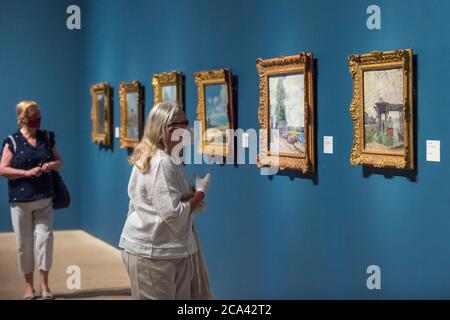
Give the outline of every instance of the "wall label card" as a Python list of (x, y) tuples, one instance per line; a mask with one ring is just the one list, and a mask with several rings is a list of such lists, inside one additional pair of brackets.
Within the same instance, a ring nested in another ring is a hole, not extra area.
[(324, 136), (323, 139), (323, 152), (326, 154), (333, 154), (333, 136)]
[(119, 127), (115, 127), (115, 138), (120, 138), (120, 128)]
[(427, 140), (426, 143), (426, 161), (436, 162), (440, 162), (440, 140)]

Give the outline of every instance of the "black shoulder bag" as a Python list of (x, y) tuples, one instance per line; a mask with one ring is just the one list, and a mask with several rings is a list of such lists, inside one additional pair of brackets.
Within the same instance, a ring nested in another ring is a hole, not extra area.
[[(62, 209), (66, 208), (70, 206), (71, 199), (69, 191), (61, 176), (57, 170), (53, 170), (49, 173), (52, 175), (53, 185), (53, 207), (56, 211), (56, 209)], [(46, 130), (46, 137), (48, 146), (51, 145), (49, 132)], [(54, 157), (53, 151), (49, 146), (49, 153), (50, 151), (52, 161), (55, 160)]]

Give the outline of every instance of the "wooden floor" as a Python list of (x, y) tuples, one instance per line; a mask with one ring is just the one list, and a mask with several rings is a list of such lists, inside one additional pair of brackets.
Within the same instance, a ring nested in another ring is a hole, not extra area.
[[(50, 287), (54, 294), (56, 299), (96, 299), (100, 300), (113, 299), (131, 299), (129, 279), (121, 259), (120, 251), (83, 231), (74, 231), (56, 231), (53, 261), (53, 265), (50, 275)], [(24, 292), (24, 280), (18, 269), (15, 237), (13, 233), (0, 233), (0, 300), (9, 300), (22, 299)], [(69, 289), (67, 285), (68, 279), (70, 283), (72, 274), (67, 273), (69, 266), (79, 266), (81, 273), (81, 289)], [(38, 273), (35, 273), (35, 290), (39, 291), (39, 282)]]

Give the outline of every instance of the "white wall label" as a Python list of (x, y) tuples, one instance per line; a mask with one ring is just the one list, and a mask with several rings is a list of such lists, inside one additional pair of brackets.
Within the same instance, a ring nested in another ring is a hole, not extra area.
[(115, 127), (115, 138), (120, 138), (120, 127)]
[(333, 154), (333, 136), (324, 136), (323, 139), (323, 153), (328, 154)]
[(439, 162), (440, 162), (440, 140), (427, 140), (426, 143), (426, 161)]
[(242, 147), (244, 148), (248, 148), (249, 138), (249, 134), (244, 132), (242, 135)]

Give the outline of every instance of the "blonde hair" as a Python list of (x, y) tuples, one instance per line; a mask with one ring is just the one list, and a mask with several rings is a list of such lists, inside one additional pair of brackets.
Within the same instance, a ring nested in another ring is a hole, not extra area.
[(135, 166), (144, 173), (148, 172), (150, 168), (150, 160), (157, 150), (167, 150), (167, 129), (171, 123), (173, 123), (177, 115), (183, 111), (182, 107), (180, 104), (173, 102), (162, 102), (155, 105), (152, 109), (146, 121), (143, 137), (128, 160), (130, 164)]
[(24, 100), (17, 104), (16, 109), (17, 122), (20, 128), (24, 125), (24, 121), (25, 119), (28, 115), (30, 110), (33, 109), (37, 110), (40, 114), (40, 110), (39, 106), (36, 101), (30, 100)]

